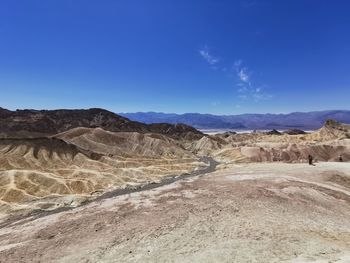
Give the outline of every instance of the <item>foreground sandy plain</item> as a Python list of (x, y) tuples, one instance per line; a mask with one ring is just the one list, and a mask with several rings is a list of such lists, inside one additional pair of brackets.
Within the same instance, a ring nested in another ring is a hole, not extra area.
[(71, 210), (33, 218), (29, 217), (3, 225), (0, 229), (0, 262), (350, 262), (350, 163), (324, 162), (311, 166), (304, 163), (290, 164), (276, 162), (267, 163), (235, 164), (223, 167), (219, 166), (216, 172), (186, 179), (153, 189), (100, 200)]

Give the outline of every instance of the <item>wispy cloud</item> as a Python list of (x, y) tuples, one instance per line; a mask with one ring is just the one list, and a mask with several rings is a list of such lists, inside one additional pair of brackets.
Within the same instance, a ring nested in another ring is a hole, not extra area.
[(249, 80), (250, 78), (246, 68), (241, 68), (238, 72), (238, 76), (240, 80), (241, 81), (247, 83), (249, 83)]
[(206, 45), (204, 48), (200, 49), (199, 48), (199, 53), (202, 58), (207, 61), (210, 65), (214, 65), (218, 63), (220, 60), (219, 58), (211, 54), (209, 49)]
[[(203, 48), (198, 50), (200, 56), (209, 64), (212, 69), (219, 70), (226, 73), (230, 78), (234, 77), (236, 82), (236, 86), (237, 96), (240, 102), (238, 105), (241, 107), (241, 104), (245, 102), (258, 102), (264, 100), (270, 99), (274, 96), (268, 93), (267, 93), (266, 89), (268, 89), (268, 85), (257, 85), (254, 80), (253, 76), (253, 72), (248, 68), (242, 60), (235, 60), (232, 67), (227, 67), (219, 58), (211, 53), (207, 45)], [(220, 102), (214, 101), (211, 102), (211, 106), (217, 106), (221, 104)]]
[(236, 85), (237, 86), (238, 98), (245, 101), (250, 100), (252, 100), (256, 102), (272, 98), (272, 95), (267, 93), (266, 93), (265, 89), (268, 87), (266, 85), (258, 86), (255, 85), (252, 80), (252, 74), (249, 70), (248, 68), (243, 66), (243, 62), (244, 61), (240, 60), (235, 61), (233, 68), (236, 73), (237, 82)]

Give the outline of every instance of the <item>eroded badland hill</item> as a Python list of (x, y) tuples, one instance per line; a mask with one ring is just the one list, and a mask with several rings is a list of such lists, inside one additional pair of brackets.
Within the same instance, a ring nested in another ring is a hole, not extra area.
[[(320, 129), (310, 133), (294, 130), (282, 133), (276, 131), (235, 134), (231, 132), (208, 136), (187, 125), (155, 124), (138, 123), (101, 109), (43, 111), (25, 110), (16, 112), (0, 109), (0, 262), (7, 262), (350, 262), (350, 164), (350, 126), (330, 120)], [(314, 156), (315, 166), (307, 165), (308, 155)]]

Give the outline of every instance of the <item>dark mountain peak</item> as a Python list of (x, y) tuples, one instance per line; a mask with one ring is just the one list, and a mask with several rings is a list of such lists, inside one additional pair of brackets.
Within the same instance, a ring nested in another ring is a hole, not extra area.
[(6, 110), (1, 112), (0, 119), (0, 133), (10, 136), (19, 137), (33, 137), (53, 135), (76, 127), (86, 127), (90, 128), (99, 127), (111, 131), (131, 131), (146, 132), (147, 128), (145, 124), (131, 121), (128, 119), (103, 109), (94, 108), (85, 110), (81, 109), (74, 110), (70, 109), (46, 110), (22, 110), (10, 111)]
[(191, 133), (191, 138), (198, 138), (204, 136), (202, 133), (190, 126), (183, 124), (176, 125), (164, 123), (162, 124), (149, 125), (139, 122), (130, 120), (107, 110), (98, 108), (93, 108), (89, 109), (69, 109), (47, 110), (21, 110), (11, 111), (4, 109), (0, 109), (0, 137), (36, 137), (49, 136), (69, 130), (77, 127), (94, 128), (100, 127), (105, 130), (115, 132), (135, 132), (146, 133), (148, 132), (166, 134), (172, 137), (181, 138)]

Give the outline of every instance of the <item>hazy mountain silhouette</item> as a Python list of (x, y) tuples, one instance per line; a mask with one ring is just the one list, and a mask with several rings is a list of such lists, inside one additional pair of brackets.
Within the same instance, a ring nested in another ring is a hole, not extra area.
[(123, 116), (135, 121), (140, 121), (146, 123), (156, 123), (161, 122), (174, 123), (184, 123), (200, 129), (293, 129), (316, 129), (321, 127), (327, 119), (333, 119), (345, 123), (350, 123), (350, 110), (328, 110), (326, 111), (302, 112), (295, 112), (287, 114), (251, 114), (229, 115), (223, 115), (201, 114), (197, 113), (175, 114), (148, 112), (126, 113), (119, 113)]

